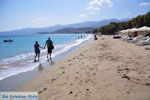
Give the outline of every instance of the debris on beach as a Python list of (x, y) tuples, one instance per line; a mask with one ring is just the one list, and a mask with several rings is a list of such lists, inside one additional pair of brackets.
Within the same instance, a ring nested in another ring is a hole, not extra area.
[(145, 50), (150, 50), (150, 47), (145, 47)]

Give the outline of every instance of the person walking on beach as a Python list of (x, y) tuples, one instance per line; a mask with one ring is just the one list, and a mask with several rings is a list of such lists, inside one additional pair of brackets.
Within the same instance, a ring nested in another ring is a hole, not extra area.
[[(38, 44), (38, 41), (35, 41), (34, 48), (35, 53), (34, 62), (39, 61), (40, 57), (40, 48), (43, 48), (39, 46), (41, 45)], [(38, 57), (38, 60), (35, 59)]]
[(95, 33), (94, 36), (94, 40), (97, 40), (97, 37)]
[[(52, 51), (54, 48), (52, 40), (49, 38), (51, 37), (49, 37), (45, 44), (44, 48), (45, 48), (47, 44), (47, 58), (48, 62), (50, 59), (52, 61), (51, 55)], [(49, 57), (48, 58), (48, 56), (49, 56)]]

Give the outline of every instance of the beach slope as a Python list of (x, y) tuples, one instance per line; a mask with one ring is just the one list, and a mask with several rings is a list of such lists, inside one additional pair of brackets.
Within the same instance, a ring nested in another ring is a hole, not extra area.
[(146, 50), (142, 47), (132, 44), (127, 43), (123, 41), (117, 40), (112, 39), (106, 36), (100, 36), (97, 41), (91, 41), (87, 43), (67, 57), (57, 62), (52, 66), (37, 76), (31, 81), (23, 85), (18, 91), (35, 91), (39, 92), (40, 100), (150, 100), (150, 50)]

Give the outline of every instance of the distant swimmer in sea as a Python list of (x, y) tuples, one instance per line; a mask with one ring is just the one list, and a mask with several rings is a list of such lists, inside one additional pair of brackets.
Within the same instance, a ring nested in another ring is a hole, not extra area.
[[(52, 51), (54, 48), (53, 41), (49, 38), (51, 37), (49, 37), (45, 44), (44, 48), (45, 48), (47, 44), (47, 58), (48, 62), (50, 59), (52, 63), (52, 58), (51, 57)], [(49, 56), (49, 57), (48, 58), (48, 56)]]
[[(35, 53), (34, 62), (39, 61), (40, 57), (40, 48), (42, 48), (38, 43), (38, 41), (36, 41), (34, 45), (34, 49)], [(38, 57), (38, 60), (35, 59)]]
[(79, 39), (80, 39), (79, 35), (78, 38)]

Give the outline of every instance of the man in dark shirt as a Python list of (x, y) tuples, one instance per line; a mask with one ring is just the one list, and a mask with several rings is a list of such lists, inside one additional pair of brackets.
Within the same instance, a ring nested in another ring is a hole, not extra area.
[[(51, 37), (49, 37), (45, 44), (44, 48), (45, 48), (47, 44), (47, 58), (48, 62), (50, 58), (51, 62), (52, 60), (51, 55), (52, 51), (54, 48), (52, 40), (49, 38)], [(49, 54), (50, 57), (48, 57)]]

